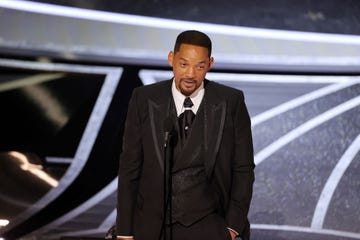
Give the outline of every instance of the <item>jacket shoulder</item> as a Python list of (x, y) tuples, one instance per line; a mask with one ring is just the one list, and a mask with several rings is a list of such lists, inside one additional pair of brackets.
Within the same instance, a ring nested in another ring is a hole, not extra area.
[(135, 99), (136, 102), (141, 105), (142, 104), (149, 101), (149, 100), (155, 102), (159, 104), (165, 102), (167, 102), (167, 100), (171, 94), (171, 85), (172, 81), (170, 80), (164, 80), (166, 81), (162, 81), (155, 83), (151, 84), (142, 86), (135, 88), (132, 94), (132, 98)]

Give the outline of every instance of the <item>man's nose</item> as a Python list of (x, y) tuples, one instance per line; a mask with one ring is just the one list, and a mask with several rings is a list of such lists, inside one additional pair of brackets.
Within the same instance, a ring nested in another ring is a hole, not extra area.
[(195, 71), (194, 67), (188, 67), (186, 71), (186, 77), (190, 78), (194, 77), (195, 73)]

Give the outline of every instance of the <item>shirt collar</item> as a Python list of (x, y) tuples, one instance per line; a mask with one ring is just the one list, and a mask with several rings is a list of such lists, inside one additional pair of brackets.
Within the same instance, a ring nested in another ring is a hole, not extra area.
[[(175, 82), (175, 78), (173, 78), (172, 87), (172, 93), (176, 108), (177, 113), (178, 117), (184, 110), (183, 103), (185, 99), (188, 96), (183, 95), (176, 87)], [(191, 110), (196, 114), (198, 110), (204, 95), (205, 90), (204, 87), (204, 82), (202, 82), (200, 86), (189, 96), (194, 105), (193, 105)]]

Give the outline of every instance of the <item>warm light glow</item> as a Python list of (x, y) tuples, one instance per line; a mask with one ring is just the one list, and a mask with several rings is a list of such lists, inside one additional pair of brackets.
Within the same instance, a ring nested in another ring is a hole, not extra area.
[(21, 163), (20, 168), (25, 171), (27, 171), (31, 173), (44, 181), (53, 187), (55, 187), (59, 185), (58, 181), (50, 176), (45, 172), (42, 170), (42, 166), (40, 165), (30, 163), (25, 155), (19, 152), (13, 151), (12, 151), (8, 153), (9, 155), (18, 159)]
[(7, 226), (9, 224), (9, 220), (4, 219), (0, 219), (0, 228), (3, 227)]

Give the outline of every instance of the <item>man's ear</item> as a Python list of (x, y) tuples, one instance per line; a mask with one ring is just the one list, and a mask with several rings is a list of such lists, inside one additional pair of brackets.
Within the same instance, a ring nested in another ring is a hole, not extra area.
[(171, 67), (173, 67), (174, 52), (172, 51), (170, 51), (168, 55), (168, 62)]
[(212, 57), (210, 57), (209, 66), (209, 71), (211, 69), (214, 62), (214, 58)]

